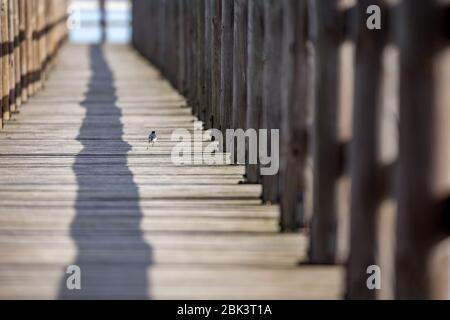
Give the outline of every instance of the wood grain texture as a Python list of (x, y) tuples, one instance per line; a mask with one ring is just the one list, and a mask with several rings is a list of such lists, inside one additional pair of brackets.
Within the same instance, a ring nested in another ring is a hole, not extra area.
[[(174, 143), (170, 141), (171, 131), (178, 127), (193, 131), (193, 118), (187, 110), (186, 102), (157, 71), (128, 47), (106, 45), (102, 47), (68, 46), (64, 48), (44, 90), (29, 100), (28, 104), (14, 120), (7, 123), (0, 137), (0, 298), (73, 299), (85, 298), (190, 299), (263, 299), (340, 298), (342, 269), (334, 266), (315, 267), (298, 265), (306, 256), (308, 238), (302, 234), (278, 234), (278, 207), (262, 205), (260, 198), (262, 190), (260, 185), (240, 184), (246, 169), (242, 166), (174, 166), (170, 160), (170, 153)], [(80, 265), (82, 272), (82, 290), (78, 292), (67, 291), (65, 269), (72, 264)], [(147, 151), (146, 137), (151, 129), (160, 133), (160, 141)]]

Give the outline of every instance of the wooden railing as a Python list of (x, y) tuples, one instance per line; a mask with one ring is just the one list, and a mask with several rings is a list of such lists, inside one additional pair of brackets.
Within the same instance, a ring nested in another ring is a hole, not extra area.
[(68, 0), (1, 0), (1, 32), (0, 36), (1, 44), (1, 61), (0, 65), (1, 81), (0, 92), (2, 93), (0, 127), (4, 126), (3, 122), (8, 120), (28, 98), (41, 89), (47, 73), (60, 46), (67, 37), (67, 12)]
[[(306, 225), (310, 235), (310, 262), (314, 264), (346, 263), (346, 297), (351, 298), (420, 298), (447, 297), (448, 250), (443, 250), (442, 241), (449, 235), (448, 200), (450, 193), (450, 77), (448, 1), (416, 0), (391, 1), (375, 0), (346, 1), (326, 0), (133, 0), (133, 45), (146, 57), (187, 97), (194, 112), (205, 124), (206, 128), (281, 129), (281, 172), (278, 176), (259, 177), (257, 165), (247, 166), (247, 180), (252, 183), (263, 182), (264, 201), (281, 203), (281, 229), (290, 231)], [(371, 264), (381, 267), (381, 290), (370, 290), (367, 286)], [(380, 8), (381, 30), (371, 20)], [(300, 205), (305, 213), (299, 216)]]

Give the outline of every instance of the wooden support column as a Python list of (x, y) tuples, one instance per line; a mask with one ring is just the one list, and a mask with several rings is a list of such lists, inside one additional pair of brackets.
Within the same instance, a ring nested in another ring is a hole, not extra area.
[(170, 54), (170, 80), (172, 84), (176, 87), (177, 83), (178, 59), (178, 50), (179, 52), (178, 43), (178, 33), (177, 4), (178, 6), (177, 0), (171, 0), (168, 2), (169, 6), (169, 10), (168, 17), (169, 15), (170, 33), (170, 46), (169, 50)]
[(205, 125), (206, 129), (212, 128), (212, 118), (213, 120), (212, 111), (212, 45), (212, 33), (213, 29), (212, 24), (212, 16), (213, 18), (212, 5), (214, 0), (205, 0), (204, 5), (204, 14), (205, 18), (204, 23), (204, 36), (205, 52), (204, 69), (205, 79), (204, 87), (205, 95), (204, 99), (205, 109)]
[(314, 141), (313, 152), (313, 214), (311, 223), (310, 244), (310, 262), (326, 264), (335, 262), (336, 246), (336, 220), (337, 210), (336, 183), (340, 169), (338, 135), (338, 48), (341, 39), (340, 31), (335, 27), (338, 23), (338, 9), (336, 0), (328, 1), (309, 1), (313, 34), (313, 40), (315, 48), (315, 96), (313, 140)]
[[(269, 130), (268, 136), (271, 136), (270, 132), (272, 129), (276, 130), (280, 130), (281, 86), (282, 72), (280, 67), (280, 63), (282, 59), (282, 52), (280, 49), (282, 46), (283, 24), (283, 13), (281, 0), (267, 0), (265, 3), (265, 33), (264, 54), (263, 89), (263, 123), (262, 128)], [(279, 174), (263, 176), (262, 180), (263, 184), (263, 202), (277, 203), (279, 199)], [(268, 142), (268, 152), (272, 152), (270, 143), (271, 139), (269, 137)]]
[[(262, 124), (262, 109), (263, 81), (264, 59), (264, 16), (265, 12), (264, 7), (264, 2), (259, 0), (249, 0), (248, 9), (249, 14), (248, 21), (248, 53), (247, 76), (249, 80), (247, 83), (247, 128), (259, 130)], [(249, 164), (246, 169), (247, 182), (252, 183), (258, 183), (260, 180), (258, 164)]]
[(30, 0), (29, 2), (28, 13), (30, 21), (30, 27), (32, 46), (29, 57), (31, 66), (32, 66), (30, 76), (31, 74), (31, 83), (30, 87), (31, 91), (31, 95), (33, 95), (37, 92), (38, 88), (37, 84), (40, 76), (38, 64), (38, 43), (37, 20), (37, 15), (38, 9), (37, 4), (37, 0)]
[(212, 78), (212, 121), (211, 119), (212, 127), (215, 128), (220, 129), (221, 125), (220, 118), (221, 120), (221, 110), (220, 106), (221, 92), (221, 46), (222, 24), (222, 0), (212, 0), (212, 56), (211, 60)]
[(165, 0), (164, 2), (165, 10), (164, 27), (166, 34), (165, 36), (166, 44), (164, 51), (164, 56), (163, 54), (162, 60), (165, 65), (165, 71), (164, 75), (170, 82), (174, 79), (172, 78), (173, 56), (173, 47), (172, 36), (173, 30), (172, 11), (172, 0)]
[(27, 85), (27, 96), (29, 97), (33, 95), (34, 91), (34, 62), (33, 57), (34, 51), (33, 28), (33, 17), (32, 19), (33, 11), (33, 0), (29, 1), (25, 1), (26, 23), (26, 34), (25, 32), (27, 47), (27, 55), (26, 59), (27, 63), (27, 75), (26, 73), (27, 81), (26, 79)]
[(181, 93), (185, 95), (186, 93), (186, 48), (188, 44), (186, 42), (186, 28), (187, 30), (186, 21), (186, 9), (185, 0), (177, 0), (177, 8), (178, 8), (177, 12), (178, 22), (177, 22), (179, 27), (178, 32), (178, 48), (177, 52), (178, 56), (177, 73), (177, 85), (178, 89)]
[(444, 217), (449, 214), (448, 205), (441, 206), (443, 199), (448, 199), (450, 192), (450, 147), (448, 139), (450, 135), (450, 101), (448, 87), (450, 76), (450, 58), (448, 44), (446, 48), (437, 25), (439, 8), (436, 1), (409, 0), (401, 2), (398, 23), (401, 57), (400, 118), (400, 154), (398, 170), (398, 207), (396, 267), (396, 286), (395, 299), (448, 299), (448, 245), (441, 246), (443, 239), (448, 236)]
[(188, 26), (189, 26), (187, 43), (189, 43), (188, 50), (188, 71), (189, 77), (188, 86), (189, 84), (188, 93), (189, 103), (195, 113), (196, 97), (197, 99), (196, 90), (197, 77), (196, 70), (196, 47), (195, 38), (196, 34), (195, 13), (195, 1), (187, 1), (186, 3), (188, 7)]
[(232, 127), (238, 129), (246, 129), (247, 95), (247, 58), (248, 54), (247, 49), (247, 38), (248, 16), (248, 0), (234, 0), (234, 20), (233, 71), (233, 97), (232, 108), (233, 112)]
[(145, 18), (142, 22), (143, 33), (142, 38), (144, 39), (143, 50), (145, 55), (153, 64), (158, 65), (157, 56), (158, 49), (157, 46), (157, 40), (159, 36), (159, 6), (158, 8), (159, 0), (152, 0), (147, 3), (148, 7), (147, 12), (149, 16), (149, 21), (151, 24), (150, 26), (151, 30), (145, 27)]
[(10, 71), (9, 61), (10, 57), (9, 35), (8, 18), (8, 0), (1, 0), (1, 9), (0, 18), (1, 22), (2, 44), (2, 102), (2, 108), (3, 120), (6, 121), (10, 119), (10, 103), (9, 99), (10, 79), (9, 73)]
[(8, 20), (9, 42), (9, 50), (8, 48), (9, 56), (9, 104), (10, 112), (12, 113), (16, 112), (16, 104), (15, 83), (16, 83), (15, 78), (15, 52), (14, 41), (15, 35), (14, 14), (15, 16), (14, 9), (14, 0), (8, 0)]
[(51, 2), (52, 1), (46, 1), (45, 11), (46, 13), (46, 39), (45, 43), (46, 51), (46, 57), (44, 62), (45, 68), (46, 78), (48, 75), (49, 71), (51, 67), (52, 60), (51, 58), (53, 54), (52, 53), (53, 33), (52, 26), (54, 22), (55, 24), (54, 14), (53, 12), (54, 8)]
[(3, 97), (2, 99), (3, 91), (3, 54), (3, 41), (4, 41), (3, 37), (3, 33), (2, 28), (3, 30), (2, 11), (2, 3), (0, 0), (0, 44), (1, 42), (0, 49), (0, 80), (1, 78), (0, 85), (0, 129), (2, 129), (5, 121), (3, 113)]
[(206, 122), (205, 87), (205, 5), (204, 0), (193, 0), (196, 1), (196, 50), (195, 54), (196, 58), (197, 76), (196, 80), (197, 90), (196, 88), (197, 95), (196, 114), (202, 122)]
[(307, 150), (307, 101), (310, 76), (307, 65), (308, 54), (306, 45), (307, 37), (307, 1), (289, 0), (283, 0), (284, 21), (282, 55), (282, 66), (281, 123), (281, 202), (281, 226), (283, 231), (296, 231), (301, 223), (298, 216), (299, 208), (299, 193), (305, 191), (304, 173)]
[(107, 40), (106, 17), (106, 0), (99, 0), (100, 16), (100, 26), (101, 36), (100, 41), (101, 43), (105, 43)]
[(19, 0), (13, 0), (14, 16), (13, 15), (14, 33), (14, 58), (15, 62), (14, 66), (15, 78), (15, 95), (16, 109), (18, 109), (22, 103), (21, 96), (21, 60), (20, 45), (19, 32), (20, 34), (19, 28), (20, 24), (19, 23)]
[(221, 50), (221, 95), (220, 99), (221, 119), (221, 130), (224, 131), (227, 129), (231, 128), (232, 116), (233, 83), (233, 37), (234, 15), (234, 1), (226, 0), (222, 0), (222, 19)]
[(44, 21), (43, 17), (44, 13), (43, 6), (43, 2), (39, 0), (35, 0), (35, 4), (36, 14), (35, 12), (36, 20), (36, 24), (35, 32), (34, 36), (35, 40), (36, 51), (34, 55), (35, 63), (35, 67), (37, 71), (38, 76), (37, 77), (36, 86), (36, 90), (39, 91), (41, 90), (43, 85), (44, 75), (42, 68), (42, 60), (44, 55), (44, 51), (42, 43), (44, 37), (42, 32), (44, 25)]
[(376, 299), (376, 290), (368, 290), (366, 282), (368, 277), (366, 270), (369, 266), (378, 264), (376, 260), (377, 246), (377, 228), (376, 224), (380, 201), (380, 188), (379, 180), (380, 174), (377, 151), (379, 146), (378, 135), (378, 115), (381, 109), (383, 101), (382, 96), (382, 55), (386, 39), (386, 30), (369, 30), (366, 25), (366, 11), (368, 6), (374, 4), (382, 7), (383, 1), (362, 0), (358, 2), (357, 8), (360, 19), (357, 24), (358, 32), (356, 40), (355, 101), (353, 125), (353, 136), (351, 152), (351, 176), (352, 182), (351, 195), (351, 222), (350, 253), (347, 265), (347, 299)]

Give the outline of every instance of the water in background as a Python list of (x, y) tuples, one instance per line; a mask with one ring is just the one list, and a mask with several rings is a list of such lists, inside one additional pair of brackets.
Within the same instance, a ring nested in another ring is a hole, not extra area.
[[(70, 40), (75, 43), (97, 43), (101, 41), (100, 12), (97, 0), (72, 0), (70, 11)], [(107, 37), (106, 41), (110, 43), (128, 43), (131, 38), (131, 5), (129, 0), (110, 0), (106, 2), (107, 18)]]

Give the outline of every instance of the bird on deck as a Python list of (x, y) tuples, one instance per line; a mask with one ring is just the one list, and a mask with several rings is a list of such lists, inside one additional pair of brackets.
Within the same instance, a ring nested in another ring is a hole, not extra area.
[(154, 146), (154, 144), (157, 140), (158, 139), (155, 131), (152, 131), (148, 138), (149, 147), (151, 143), (152, 146)]

